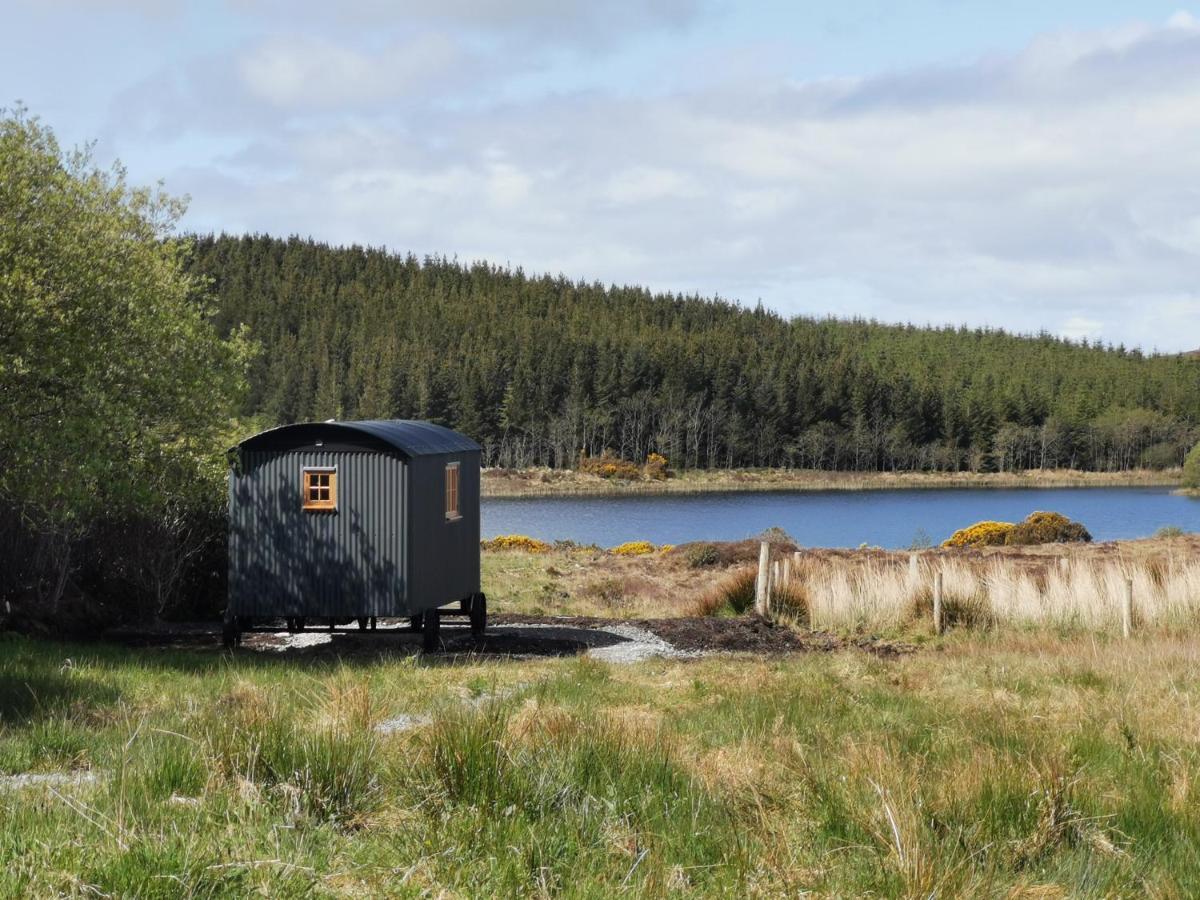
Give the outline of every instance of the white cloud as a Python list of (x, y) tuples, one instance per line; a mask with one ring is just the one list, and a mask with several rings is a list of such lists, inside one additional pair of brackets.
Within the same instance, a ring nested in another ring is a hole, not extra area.
[(1076, 340), (1085, 339), (1094, 340), (1102, 334), (1104, 322), (1083, 316), (1071, 316), (1066, 319), (1058, 330), (1062, 336)]
[(578, 48), (605, 48), (646, 32), (679, 30), (688, 26), (698, 17), (708, 0), (486, 0), (329, 0), (230, 0), (233, 8), (242, 13), (255, 13), (263, 23), (303, 20), (325, 30), (340, 29), (360, 32), (364, 29), (402, 30), (435, 27), (457, 33), (521, 43), (529, 49), (548, 42), (566, 43)]
[(272, 38), (243, 52), (237, 61), (238, 73), (249, 94), (272, 105), (305, 112), (341, 107), (359, 108), (410, 95), (425, 85), (457, 83), (477, 65), (461, 47), (443, 35), (433, 33), (390, 45), (376, 53), (363, 52), (341, 44), (300, 35)]
[[(495, 85), (532, 62), (501, 59), (472, 41), (449, 39), (428, 24), (466, 13), (416, 4), (421, 29), (380, 42), (274, 38), (239, 52), (234, 78), (200, 88), (197, 74), (180, 90), (192, 103), (173, 120), (175, 129), (241, 134), (248, 149), (207, 166), (193, 166), (168, 182), (194, 197), (191, 221), (197, 227), (234, 226), (475, 257), (591, 278), (766, 301), (787, 312), (858, 314), (901, 320), (1001, 325), (1178, 350), (1200, 343), (1200, 25), (1184, 13), (1165, 24), (1042, 37), (1021, 53), (944, 68), (926, 68), (869, 78), (724, 84), (713, 74), (699, 87), (658, 96), (585, 92), (504, 103)], [(508, 11), (531, 29), (541, 0), (487, 9), (482, 19)], [(690, 4), (667, 5), (657, 21), (687, 16)], [(594, 12), (572, 5), (573, 22), (590, 22)]]

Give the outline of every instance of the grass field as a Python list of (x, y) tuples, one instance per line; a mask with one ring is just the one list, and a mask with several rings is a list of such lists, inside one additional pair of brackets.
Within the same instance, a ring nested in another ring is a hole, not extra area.
[[(793, 896), (805, 890), (833, 896), (1195, 896), (1200, 890), (1200, 668), (1194, 641), (1163, 636), (1117, 640), (963, 633), (896, 661), (852, 651), (772, 659), (733, 657), (610, 666), (585, 659), (428, 665), (386, 659), (340, 664), (208, 651), (156, 651), (0, 637), (0, 773), (91, 773), (94, 780), (0, 788), (0, 894), (7, 896), (574, 896)], [(401, 713), (428, 715), (427, 724), (389, 736), (375, 726)]]
[[(946, 636), (934, 637), (906, 555), (875, 551), (808, 551), (800, 567), (804, 603), (842, 634), (876, 631), (909, 640), (918, 651), (888, 659), (855, 649), (774, 656), (730, 655), (618, 665), (587, 658), (504, 659), (275, 653), (66, 643), (0, 634), (0, 896), (436, 896), (823, 896), (1184, 897), (1200, 895), (1200, 656), (1195, 639), (1198, 537), (1179, 537), (1121, 544), (921, 553), (918, 582), (936, 567), (947, 572), (947, 601), (1009, 614), (956, 618)], [(496, 611), (634, 617), (691, 615), (708, 603), (715, 585), (744, 571), (757, 543), (721, 545), (702, 567), (686, 547), (631, 558), (588, 548), (483, 553), (484, 581)], [(1132, 641), (1118, 638), (1101, 572), (1140, 573), (1139, 592), (1164, 604), (1140, 618)], [(1095, 615), (1021, 615), (1023, 590)]]

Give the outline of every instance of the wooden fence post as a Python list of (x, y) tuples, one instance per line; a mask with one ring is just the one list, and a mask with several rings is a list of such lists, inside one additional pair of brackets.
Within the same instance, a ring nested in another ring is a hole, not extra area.
[(781, 584), (785, 586), (791, 584), (791, 559), (788, 557), (784, 557), (782, 561), (782, 580)]
[(935, 634), (941, 635), (943, 631), (943, 572), (937, 572), (934, 579), (933, 602), (933, 621)]
[(769, 585), (770, 573), (769, 569), (770, 555), (770, 543), (763, 541), (760, 546), (758, 573), (756, 582), (755, 611), (761, 616), (766, 616), (769, 596)]
[(917, 579), (919, 571), (919, 561), (917, 553), (909, 553), (909, 573), (910, 579), (915, 580)]
[(1131, 638), (1132, 628), (1133, 590), (1133, 578), (1126, 578), (1125, 589), (1122, 606), (1122, 628), (1123, 638)]

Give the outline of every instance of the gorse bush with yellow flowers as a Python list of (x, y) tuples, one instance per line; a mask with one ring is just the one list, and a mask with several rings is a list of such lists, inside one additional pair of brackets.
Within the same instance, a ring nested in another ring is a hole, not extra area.
[(943, 543), (943, 547), (963, 547), (1000, 546), (1005, 544), (1008, 536), (1016, 526), (1012, 523), (993, 521), (981, 521), (971, 526), (957, 531)]
[(652, 554), (658, 552), (659, 548), (653, 543), (646, 541), (633, 541), (623, 543), (611, 549), (612, 554), (620, 556), (639, 556)]
[(646, 478), (653, 480), (664, 480), (669, 476), (668, 467), (668, 461), (666, 457), (656, 452), (652, 452), (648, 454), (645, 464), (643, 467), (643, 473)]
[(1082, 524), (1071, 520), (1060, 513), (1039, 511), (1030, 514), (1023, 522), (1017, 524), (994, 521), (983, 521), (957, 531), (943, 543), (943, 547), (970, 547), (1031, 545), (1052, 543), (1091, 542), (1092, 536)]
[(486, 551), (521, 551), (540, 554), (548, 552), (552, 548), (547, 543), (525, 535), (501, 535), (481, 542), (481, 548)]
[(612, 449), (606, 449), (597, 457), (590, 457), (581, 452), (578, 467), (580, 471), (607, 479), (632, 481), (641, 479), (652, 480), (666, 480), (670, 475), (667, 458), (658, 452), (649, 453), (644, 464), (640, 466), (634, 462), (620, 458)]
[(641, 469), (634, 463), (620, 458), (610, 449), (606, 449), (597, 457), (591, 457), (581, 454), (579, 464), (580, 471), (597, 475), (605, 479), (636, 480), (641, 476)]

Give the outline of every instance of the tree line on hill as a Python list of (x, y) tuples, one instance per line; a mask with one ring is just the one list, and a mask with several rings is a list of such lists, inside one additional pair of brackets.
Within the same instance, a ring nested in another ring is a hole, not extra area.
[(1047, 468), (1111, 471), (1179, 466), (1200, 433), (1200, 361), (1181, 355), (1155, 355), (1041, 335), (1026, 337), (992, 329), (928, 328), (831, 319), (793, 318), (720, 300), (585, 283), (492, 266), (264, 236), (195, 238), (188, 271), (211, 280), (219, 332), (229, 335), (244, 326), (263, 349), (252, 365), (243, 413), (264, 425), (333, 418), (419, 418), (458, 428), (480, 441), (487, 466), (565, 466), (608, 449), (635, 463), (658, 451), (676, 468), (784, 466), (853, 471), (982, 471)]

